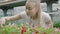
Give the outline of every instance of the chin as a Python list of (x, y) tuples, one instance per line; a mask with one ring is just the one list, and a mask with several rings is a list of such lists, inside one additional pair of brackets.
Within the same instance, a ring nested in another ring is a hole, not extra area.
[(29, 14), (26, 15), (29, 16), (33, 16), (35, 15)]
[(27, 14), (27, 16), (32, 16), (28, 14)]

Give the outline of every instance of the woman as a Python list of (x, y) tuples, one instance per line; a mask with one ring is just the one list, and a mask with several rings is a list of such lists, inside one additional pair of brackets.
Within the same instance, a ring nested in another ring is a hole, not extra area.
[[(0, 20), (0, 23), (6, 22), (7, 21), (11, 21), (21, 19), (28, 18), (29, 19), (28, 22), (30, 25), (33, 24), (31, 25), (38, 26), (39, 23), (42, 27), (47, 28), (52, 28), (53, 27), (51, 19), (48, 13), (46, 13), (42, 11), (41, 12), (40, 4), (40, 0), (36, 1), (38, 0), (27, 0), (26, 5), (26, 11), (21, 13), (14, 16), (8, 17), (3, 18), (3, 20)], [(2, 21), (3, 21), (4, 22), (2, 22)]]

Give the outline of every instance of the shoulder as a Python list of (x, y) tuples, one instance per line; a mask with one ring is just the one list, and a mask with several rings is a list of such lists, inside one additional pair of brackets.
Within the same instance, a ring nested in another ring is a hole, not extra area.
[(24, 11), (20, 13), (20, 16), (24, 19), (28, 17), (29, 16), (27, 16), (25, 11)]
[(27, 14), (25, 13), (27, 12), (23, 11), (19, 14)]
[(46, 22), (50, 20), (51, 20), (51, 18), (49, 14), (45, 12), (42, 12), (42, 19), (43, 17)]
[(21, 17), (22, 16), (25, 16), (27, 14), (25, 13), (27, 12), (24, 11), (20, 12)]
[(42, 16), (46, 17), (50, 17), (50, 15), (48, 13), (44, 12), (42, 12)]
[(49, 16), (49, 14), (45, 12), (42, 12), (42, 15)]

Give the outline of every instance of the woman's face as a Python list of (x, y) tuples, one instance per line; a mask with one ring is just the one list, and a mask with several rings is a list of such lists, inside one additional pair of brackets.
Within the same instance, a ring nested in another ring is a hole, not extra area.
[(36, 15), (36, 14), (38, 11), (36, 7), (36, 4), (31, 2), (29, 3), (27, 3), (26, 6), (26, 12), (27, 16), (32, 16)]

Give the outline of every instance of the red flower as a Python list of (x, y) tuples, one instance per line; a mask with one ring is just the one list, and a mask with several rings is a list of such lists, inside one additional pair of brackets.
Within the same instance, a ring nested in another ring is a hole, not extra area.
[(15, 34), (15, 32), (12, 32), (12, 34)]
[(26, 28), (22, 26), (21, 33), (21, 34), (25, 34), (23, 33), (26, 32)]
[(4, 32), (1, 33), (4, 34)]
[(42, 34), (46, 34), (44, 31)]
[(33, 29), (36, 34), (39, 33), (37, 29), (33, 28), (35, 29)]

